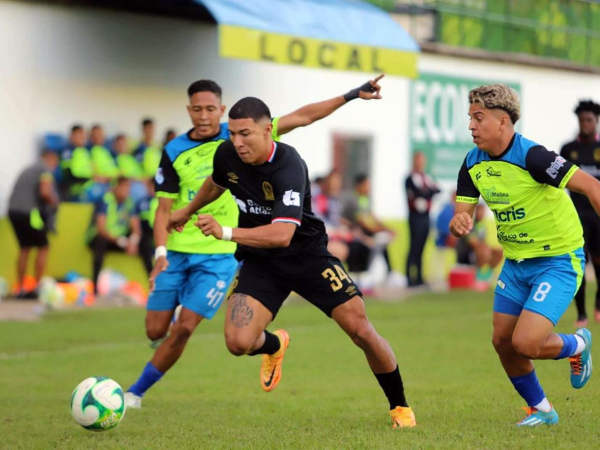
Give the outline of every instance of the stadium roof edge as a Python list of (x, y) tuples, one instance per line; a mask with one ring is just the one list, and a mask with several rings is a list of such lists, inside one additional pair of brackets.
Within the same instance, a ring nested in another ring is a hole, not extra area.
[(250, 3), (246, 0), (192, 0), (206, 8), (220, 25), (229, 25), (288, 35), (295, 35), (311, 38), (418, 53), (420, 49), (416, 42), (389, 14), (377, 7), (360, 0), (254, 0)]

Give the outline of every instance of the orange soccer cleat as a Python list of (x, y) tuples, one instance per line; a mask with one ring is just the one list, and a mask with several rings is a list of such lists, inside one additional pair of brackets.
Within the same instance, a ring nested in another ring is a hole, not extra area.
[(280, 341), (280, 349), (273, 355), (264, 354), (261, 367), (261, 386), (264, 391), (269, 392), (276, 388), (281, 378), (282, 370), (282, 364), (285, 353), (289, 345), (290, 339), (289, 335), (286, 331), (281, 329), (274, 332), (273, 334), (277, 336)]
[(389, 412), (392, 419), (393, 424), (392, 428), (411, 428), (416, 426), (416, 421), (414, 413), (411, 407), (402, 407), (398, 406)]

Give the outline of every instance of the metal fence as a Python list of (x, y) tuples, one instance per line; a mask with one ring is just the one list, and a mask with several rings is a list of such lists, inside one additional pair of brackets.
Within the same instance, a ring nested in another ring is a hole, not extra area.
[(366, 0), (388, 11), (406, 15), (413, 19), (429, 14), (435, 17), (434, 26), (431, 35), (432, 40), (454, 46), (475, 48), (496, 52), (524, 53), (544, 57), (559, 58), (583, 65), (600, 66), (600, 0), (409, 0)]

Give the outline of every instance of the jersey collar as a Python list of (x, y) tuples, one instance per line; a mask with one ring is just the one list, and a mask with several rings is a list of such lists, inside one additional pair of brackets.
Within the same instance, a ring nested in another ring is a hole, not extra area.
[(497, 156), (493, 156), (489, 155), (490, 159), (494, 160), (498, 160), (504, 157), (511, 149), (513, 145), (518, 134), (518, 133), (515, 132), (512, 138), (507, 147), (501, 154)]
[(277, 145), (275, 141), (273, 141), (272, 144), (272, 149), (270, 154), (267, 160), (267, 162), (272, 163), (275, 157), (277, 149)]

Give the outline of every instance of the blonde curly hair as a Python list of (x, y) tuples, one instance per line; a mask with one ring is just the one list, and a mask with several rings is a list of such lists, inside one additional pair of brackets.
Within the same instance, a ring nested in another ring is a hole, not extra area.
[(481, 107), (489, 109), (502, 109), (508, 114), (513, 125), (520, 119), (520, 100), (516, 91), (512, 88), (504, 84), (494, 84), (490, 85), (485, 85), (474, 89), (469, 92), (469, 104), (478, 103)]

